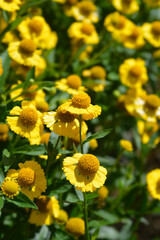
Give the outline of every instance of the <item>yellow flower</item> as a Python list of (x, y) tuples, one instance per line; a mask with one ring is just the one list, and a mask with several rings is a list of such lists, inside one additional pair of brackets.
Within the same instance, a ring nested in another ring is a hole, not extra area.
[(17, 11), (20, 7), (21, 3), (21, 0), (0, 0), (0, 9), (2, 9), (9, 12), (13, 12)]
[(58, 224), (62, 225), (60, 224), (66, 224), (68, 220), (68, 215), (66, 211), (65, 210), (61, 210), (60, 209), (59, 214), (56, 218), (56, 222), (57, 220)]
[(133, 147), (131, 142), (127, 140), (122, 139), (121, 141), (120, 139), (120, 144), (123, 149), (130, 152), (133, 151)]
[(131, 88), (133, 89), (129, 89), (125, 95), (124, 94), (122, 99), (122, 95), (121, 98), (122, 100), (123, 98), (123, 103), (125, 108), (129, 113), (130, 114), (134, 116), (139, 116), (139, 111), (140, 113), (142, 109), (147, 95), (146, 91), (141, 88)]
[(135, 59), (131, 58), (126, 60), (125, 60), (123, 64), (120, 65), (119, 71), (120, 79), (122, 83), (123, 84), (131, 88), (140, 88), (143, 84), (147, 82), (148, 80), (147, 70), (145, 66), (145, 62), (143, 59), (139, 58)]
[(61, 3), (61, 4), (65, 3), (66, 0), (51, 0), (54, 2)]
[(9, 44), (10, 42), (14, 42), (19, 41), (19, 39), (15, 33), (13, 32), (15, 31), (8, 31), (4, 36), (2, 40), (3, 43)]
[(148, 143), (153, 133), (155, 133), (159, 128), (159, 126), (157, 122), (146, 122), (139, 120), (137, 123), (138, 131), (141, 136), (141, 139), (142, 143), (146, 144), (147, 143)]
[(2, 63), (1, 62), (1, 58), (0, 61), (0, 77), (2, 75), (3, 71)]
[(12, 198), (17, 195), (19, 194), (20, 188), (20, 187), (16, 180), (9, 177), (6, 177), (3, 182), (1, 187), (3, 194), (10, 198)]
[(140, 109), (136, 111), (139, 116), (140, 117), (146, 121), (151, 122), (155, 122), (157, 121), (157, 117), (160, 118), (160, 98), (157, 96), (153, 94), (149, 94), (151, 95), (147, 95), (144, 102), (143, 103), (141, 109)]
[(16, 179), (21, 188), (22, 193), (26, 194), (31, 200), (40, 196), (42, 192), (44, 192), (46, 189), (46, 180), (43, 169), (41, 167), (39, 163), (34, 161), (27, 161), (24, 163), (19, 163), (18, 165), (20, 169), (17, 170), (13, 169), (9, 170), (7, 174), (7, 177), (10, 177)]
[(73, 14), (72, 7), (73, 9), (74, 5), (76, 5), (78, 1), (79, 0), (65, 0), (64, 11), (65, 14), (69, 17), (71, 17)]
[(92, 192), (103, 185), (106, 179), (107, 171), (104, 167), (100, 166), (99, 160), (93, 155), (91, 154), (84, 154), (78, 153), (73, 155), (73, 157), (68, 157), (64, 159), (63, 164), (63, 170), (67, 179), (68, 180), (69, 180), (71, 184), (75, 186), (77, 190), (81, 190), (83, 192)]
[(120, 42), (126, 47), (132, 49), (138, 49), (144, 46), (145, 43), (143, 34), (142, 29), (142, 27), (134, 25), (135, 24), (130, 25), (130, 30), (127, 34), (127, 32), (121, 32), (123, 33), (116, 31), (112, 35), (114, 39)]
[(138, 4), (136, 0), (112, 0), (112, 3), (115, 8), (119, 11), (123, 12), (125, 14), (132, 14), (138, 11), (139, 9), (139, 8)]
[(81, 2), (79, 2), (73, 6), (71, 10), (72, 14), (72, 15), (77, 21), (81, 21), (85, 20), (89, 22), (94, 22), (94, 23), (98, 22), (99, 19), (98, 14), (97, 8), (95, 4), (94, 3), (90, 1), (85, 0)]
[(56, 81), (56, 88), (69, 93), (69, 94), (73, 94), (73, 95), (78, 93), (81, 92), (86, 91), (85, 87), (82, 86), (82, 82), (81, 78), (77, 75), (71, 75), (66, 78), (64, 78), (58, 81)]
[(33, 101), (32, 102), (35, 106), (37, 110), (38, 110), (43, 113), (49, 111), (49, 104), (44, 100), (46, 99), (42, 99), (42, 97), (38, 98), (37, 98)]
[(91, 46), (87, 46), (84, 51), (83, 50), (79, 56), (79, 60), (81, 61), (85, 61), (84, 62), (89, 60), (90, 54), (93, 50), (93, 47)]
[(66, 113), (68, 112), (72, 114), (74, 114), (78, 117), (80, 115), (82, 115), (82, 118), (85, 120), (90, 120), (97, 117), (97, 116), (101, 114), (101, 107), (97, 105), (92, 105), (91, 103), (91, 99), (88, 94), (84, 93), (81, 93), (74, 95), (72, 99), (70, 99), (65, 103), (61, 105), (61, 109), (62, 113)]
[(147, 177), (147, 186), (148, 190), (153, 198), (160, 200), (160, 169), (155, 169), (151, 171), (147, 174), (146, 179)]
[(157, 48), (160, 47), (160, 21), (155, 21), (151, 23), (144, 23), (142, 27), (143, 32), (144, 36), (145, 39), (152, 45)]
[(19, 24), (18, 29), (20, 32), (21, 37), (24, 39), (32, 39), (35, 43), (37, 47), (44, 49), (50, 49), (55, 47), (57, 43), (58, 39), (56, 32), (52, 32), (50, 27), (42, 16), (34, 16), (31, 18), (27, 17), (26, 19)]
[(88, 78), (90, 79), (102, 81), (99, 83), (95, 83), (93, 82), (84, 84), (87, 86), (87, 87), (95, 91), (95, 92), (99, 92), (104, 90), (106, 83), (105, 81), (106, 77), (106, 72), (104, 68), (100, 66), (97, 65), (95, 66), (90, 69), (83, 70), (82, 74), (83, 76)]
[(51, 225), (53, 223), (53, 219), (57, 218), (57, 217), (59, 214), (59, 204), (57, 199), (53, 196), (50, 198), (46, 196), (41, 196), (36, 200), (36, 204), (38, 208), (38, 210), (32, 210), (28, 221), (30, 222), (28, 223), (34, 224), (38, 226), (42, 226), (43, 224), (47, 225)]
[[(57, 110), (56, 112), (51, 112), (45, 113), (43, 118), (44, 122), (49, 129), (55, 133), (61, 136), (66, 136), (70, 138), (78, 137), (79, 139), (79, 120), (75, 118), (75, 115), (68, 112), (64, 113), (63, 114), (61, 110), (62, 104)], [(86, 132), (88, 128), (85, 122), (83, 120), (82, 125), (82, 135)]]
[(105, 198), (106, 200), (107, 195), (108, 197), (109, 192), (108, 188), (105, 186), (103, 186), (99, 188), (97, 192), (100, 196), (99, 195), (98, 200), (103, 201)]
[(68, 30), (68, 33), (69, 37), (77, 40), (81, 40), (83, 43), (84, 44), (98, 44), (99, 42), (99, 38), (95, 28), (93, 24), (92, 23), (84, 22), (73, 22)]
[(130, 34), (130, 29), (133, 24), (133, 23), (124, 16), (122, 15), (118, 12), (113, 12), (115, 13), (111, 13), (106, 16), (104, 23), (104, 25), (109, 32), (119, 32), (117, 33), (122, 34), (123, 32), (127, 34)]
[(7, 117), (7, 121), (11, 130), (17, 134), (18, 134), (21, 136), (29, 139), (31, 145), (36, 144), (40, 144), (41, 138), (42, 133), (43, 133), (42, 114), (38, 111), (36, 109), (34, 105), (27, 101), (23, 101), (22, 103), (22, 107), (16, 106), (10, 111), (10, 116)]
[(11, 42), (9, 45), (8, 49), (8, 53), (11, 58), (12, 59), (18, 63), (26, 66), (30, 66), (31, 67), (36, 66), (40, 64), (40, 66), (42, 61), (41, 58), (43, 58), (39, 56), (41, 52), (40, 50), (36, 50), (36, 45), (33, 40), (29, 39), (24, 39), (21, 41), (15, 42)]
[(67, 223), (65, 228), (67, 232), (68, 232), (78, 238), (80, 236), (84, 235), (85, 233), (85, 224), (83, 219), (74, 217), (75, 218), (70, 218)]
[(98, 147), (98, 143), (96, 139), (91, 139), (93, 140), (89, 141), (89, 147), (94, 150), (95, 149)]
[(8, 137), (9, 137), (8, 134), (9, 130), (8, 125), (4, 123), (0, 123), (0, 141), (4, 141), (3, 142), (7, 141)]
[(41, 143), (42, 143), (45, 144), (43, 143), (48, 144), (51, 133), (50, 132), (46, 132), (42, 134), (41, 139)]
[(144, 0), (145, 3), (152, 7), (159, 7), (160, 5), (160, 0)]

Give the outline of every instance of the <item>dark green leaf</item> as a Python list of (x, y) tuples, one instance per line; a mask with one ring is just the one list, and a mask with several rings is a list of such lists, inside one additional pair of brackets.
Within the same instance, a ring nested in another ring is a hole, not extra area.
[(113, 129), (107, 129), (100, 131), (94, 134), (93, 134), (90, 136), (84, 141), (83, 140), (83, 144), (84, 144), (92, 140), (93, 139), (99, 139), (104, 137), (108, 135), (112, 130)]
[(24, 83), (23, 88), (24, 91), (28, 88), (30, 83), (29, 83), (31, 79), (34, 79), (35, 77), (35, 67), (33, 67), (27, 74), (26, 79)]
[(2, 158), (4, 166), (4, 170), (7, 171), (13, 163), (14, 162), (14, 158), (10, 158), (10, 152), (6, 149), (3, 150)]
[(100, 211), (96, 211), (93, 213), (97, 216), (101, 217), (103, 219), (108, 221), (108, 224), (113, 224), (119, 222), (119, 218), (114, 214), (108, 212), (104, 210), (98, 210)]
[(75, 238), (67, 233), (68, 232), (58, 229), (56, 229), (55, 234), (52, 239), (53, 240), (74, 240)]
[(2, 93), (4, 84), (9, 72), (10, 62), (11, 61), (8, 54), (7, 50), (1, 54), (1, 58), (3, 67), (3, 73), (0, 77), (0, 93)]
[(95, 228), (101, 228), (99, 227), (104, 226), (108, 224), (108, 221), (104, 220), (93, 220), (89, 221), (89, 227), (93, 228), (97, 227)]
[(27, 208), (32, 208), (37, 210), (38, 209), (35, 203), (29, 199), (26, 195), (21, 192), (20, 191), (19, 196), (18, 194), (15, 198), (14, 196), (14, 199), (7, 199), (7, 201), (16, 205), (20, 207)]
[(5, 179), (4, 174), (1, 168), (0, 171), (0, 186), (4, 180)]
[(66, 179), (62, 180), (55, 180), (53, 184), (48, 188), (51, 189), (52, 189), (49, 195), (49, 196), (53, 196), (53, 195), (62, 193), (66, 192), (72, 188), (72, 185), (67, 181), (66, 180)]
[(55, 132), (51, 132), (50, 139), (49, 137), (48, 147), (51, 152), (53, 149), (58, 147), (59, 137), (59, 135), (54, 133)]
[(27, 145), (20, 147), (17, 148), (12, 151), (16, 154), (34, 155), (32, 156), (42, 155), (46, 153), (46, 150), (43, 144), (39, 144), (41, 145), (34, 145), (30, 146), (32, 145)]
[(75, 203), (80, 201), (78, 197), (74, 194), (73, 193), (69, 193), (67, 196), (66, 201), (71, 203)]
[(2, 209), (4, 205), (4, 201), (3, 196), (0, 196), (0, 212), (1, 210)]
[(78, 191), (75, 187), (75, 191), (77, 195), (77, 196), (81, 202), (82, 201), (84, 200), (83, 194), (79, 189)]
[(99, 194), (93, 193), (91, 194), (87, 194), (86, 199), (87, 197), (87, 200), (95, 198), (99, 196)]
[(91, 240), (96, 240), (98, 236), (99, 232), (99, 228), (98, 230), (97, 228), (91, 237)]
[(49, 240), (51, 235), (51, 232), (50, 232), (48, 227), (46, 225), (42, 225), (42, 227), (41, 227), (39, 232), (37, 233), (36, 234), (34, 238), (30, 240)]

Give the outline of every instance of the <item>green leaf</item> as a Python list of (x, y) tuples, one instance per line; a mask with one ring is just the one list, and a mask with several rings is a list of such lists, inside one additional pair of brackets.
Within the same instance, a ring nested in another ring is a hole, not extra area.
[(14, 199), (6, 199), (7, 201), (16, 205), (20, 207), (27, 208), (32, 208), (37, 210), (38, 209), (35, 203), (29, 199), (26, 195), (21, 192), (20, 191), (19, 196), (18, 194), (15, 198), (14, 196)]
[(49, 137), (48, 147), (50, 151), (51, 151), (59, 146), (56, 145), (58, 145), (59, 137), (59, 135), (54, 133), (55, 132), (51, 132), (50, 139)]
[(49, 240), (51, 236), (51, 232), (50, 232), (48, 227), (46, 225), (42, 225), (39, 232), (37, 233), (36, 234), (33, 239), (30, 240)]
[(69, 193), (67, 196), (66, 201), (71, 203), (75, 203), (80, 201), (78, 197), (74, 194), (73, 193)]
[(84, 141), (83, 140), (83, 144), (84, 144), (92, 140), (93, 139), (99, 139), (104, 137), (108, 135), (112, 130), (113, 129), (107, 129), (100, 131), (94, 134), (93, 134), (90, 136)]
[(99, 194), (93, 193), (91, 194), (87, 194), (86, 196), (87, 200), (95, 198), (99, 196)]
[(23, 88), (24, 91), (28, 88), (30, 84), (30, 80), (35, 79), (35, 67), (33, 67), (27, 74), (26, 79), (24, 83)]
[(80, 201), (84, 201), (83, 193), (79, 190), (77, 190), (74, 186), (75, 190), (75, 191)]
[(49, 196), (54, 196), (52, 195), (63, 193), (69, 191), (72, 187), (72, 185), (67, 181), (66, 180), (66, 179), (62, 180), (54, 180), (54, 183), (48, 188), (50, 189), (54, 189), (50, 192)]
[(113, 224), (119, 222), (119, 218), (114, 214), (108, 212), (104, 210), (100, 210), (98, 211), (94, 211), (94, 214), (97, 216), (101, 217), (103, 219), (108, 221), (108, 224)]
[(104, 226), (108, 224), (108, 221), (104, 220), (93, 220), (89, 221), (89, 227), (94, 228), (101, 228), (99, 227)]
[(4, 205), (4, 200), (3, 196), (0, 196), (0, 212), (3, 207)]
[(10, 63), (11, 61), (7, 51), (8, 50), (4, 51), (1, 55), (2, 64), (3, 68), (3, 73), (0, 77), (0, 93), (4, 92), (3, 91), (3, 88), (4, 84), (9, 72)]
[(0, 185), (1, 185), (5, 178), (4, 174), (1, 168), (0, 171)]
[(14, 158), (10, 158), (11, 155), (9, 151), (7, 150), (9, 149), (4, 149), (3, 151), (2, 158), (4, 166), (5, 173), (7, 171), (13, 163), (14, 162)]
[(25, 145), (21, 147), (19, 147), (13, 150), (14, 155), (15, 154), (19, 154), (30, 155), (35, 156), (42, 155), (46, 153), (46, 150), (43, 144), (39, 144), (41, 145), (31, 145), (33, 146), (29, 145)]
[(58, 229), (56, 229), (55, 234), (51, 240), (61, 240), (59, 239), (64, 240), (74, 240), (76, 239), (65, 231)]
[(98, 230), (97, 228), (91, 237), (91, 240), (96, 240), (98, 236), (99, 232), (99, 228)]

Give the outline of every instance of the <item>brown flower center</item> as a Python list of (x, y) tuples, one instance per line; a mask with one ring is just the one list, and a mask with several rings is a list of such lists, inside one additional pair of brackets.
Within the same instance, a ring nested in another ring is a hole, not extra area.
[(82, 33), (86, 34), (87, 35), (91, 35), (92, 33), (95, 29), (94, 25), (90, 23), (83, 23), (81, 29)]
[(81, 85), (82, 83), (81, 78), (77, 75), (70, 75), (67, 79), (67, 85), (70, 87), (74, 89), (78, 89)]
[(41, 21), (37, 19), (34, 19), (30, 20), (30, 22), (28, 24), (29, 29), (30, 27), (30, 31), (36, 33), (38, 35), (41, 33), (43, 26)]
[(114, 27), (118, 29), (122, 29), (125, 25), (126, 21), (126, 18), (123, 16), (119, 16), (118, 18), (114, 19), (113, 18), (113, 23)]
[(68, 112), (64, 113), (62, 113), (58, 108), (57, 110), (57, 118), (62, 122), (66, 123), (67, 122), (71, 122), (75, 119), (75, 115)]
[(106, 72), (103, 67), (99, 66), (95, 66), (91, 68), (91, 77), (94, 79), (105, 79), (106, 77)]
[(151, 94), (152, 95), (148, 95), (146, 99), (146, 103), (147, 107), (154, 109), (158, 108), (160, 105), (160, 100), (158, 96)]
[(152, 30), (154, 34), (159, 35), (160, 35), (160, 21), (156, 21), (152, 23)]
[(94, 4), (92, 2), (88, 1), (83, 1), (79, 3), (79, 8), (82, 15), (86, 16), (91, 15), (89, 14), (96, 10), (96, 8)]
[(46, 196), (41, 196), (37, 199), (36, 204), (37, 206), (39, 211), (42, 212), (50, 212), (48, 211), (52, 210), (52, 202), (50, 198)]
[(75, 95), (74, 95), (72, 99), (72, 103), (74, 107), (80, 108), (84, 108), (84, 109), (88, 108), (91, 102), (91, 99), (88, 94), (84, 93), (80, 93)]
[(128, 5), (131, 4), (132, 0), (123, 0), (123, 3)]
[(139, 34), (139, 32), (138, 28), (134, 27), (132, 30), (132, 32), (130, 36), (133, 40), (134, 39), (138, 38)]
[(70, 5), (74, 5), (79, 1), (77, 0), (67, 0), (67, 3)]
[(130, 74), (131, 75), (136, 78), (140, 76), (142, 72), (142, 71), (141, 67), (136, 64), (133, 66), (132, 66), (129, 72)]
[(35, 179), (35, 175), (34, 171), (30, 168), (24, 168), (20, 169), (18, 176), (18, 181), (19, 185), (24, 187), (28, 186), (28, 187), (32, 185), (34, 183)]
[(22, 123), (28, 126), (34, 126), (38, 120), (38, 116), (37, 111), (33, 108), (24, 108), (20, 114), (20, 115), (19, 117)]
[(34, 54), (32, 53), (36, 50), (36, 46), (33, 40), (29, 39), (25, 39), (21, 41), (20, 46), (20, 51), (25, 54)]
[(80, 172), (84, 175), (90, 175), (94, 174), (98, 171), (99, 167), (99, 160), (94, 155), (90, 154), (85, 154), (79, 159), (78, 163), (78, 167)]

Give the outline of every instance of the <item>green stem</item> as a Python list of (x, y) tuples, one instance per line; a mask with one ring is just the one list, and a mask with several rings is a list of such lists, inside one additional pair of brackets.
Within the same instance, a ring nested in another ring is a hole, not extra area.
[(80, 142), (80, 146), (81, 152), (83, 155), (83, 151), (82, 138), (81, 132), (82, 126), (82, 115), (80, 115), (79, 118), (79, 130)]
[(86, 240), (90, 240), (89, 230), (88, 223), (88, 218), (87, 203), (86, 192), (83, 193), (84, 201), (84, 212), (85, 226), (85, 230)]
[(119, 163), (120, 159), (124, 152), (124, 150), (122, 150), (117, 157), (115, 162), (113, 166), (111, 172), (110, 170), (110, 174), (113, 172)]

